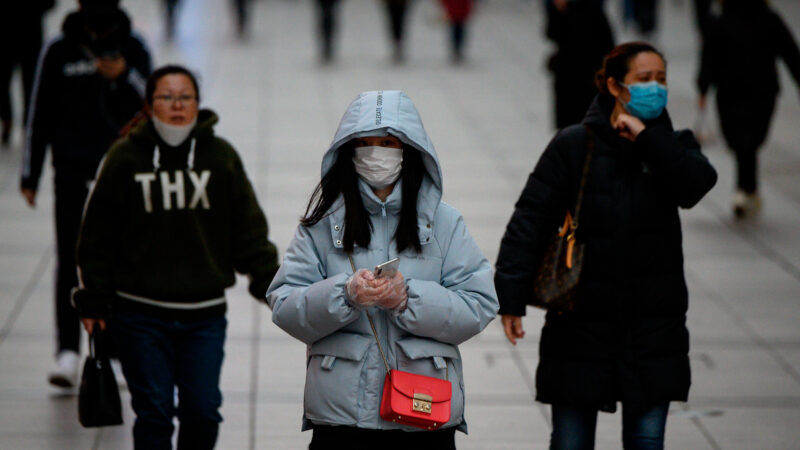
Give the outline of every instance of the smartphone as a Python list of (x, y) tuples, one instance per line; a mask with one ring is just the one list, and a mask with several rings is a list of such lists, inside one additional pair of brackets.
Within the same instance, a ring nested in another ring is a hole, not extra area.
[(400, 261), (399, 258), (395, 258), (380, 264), (376, 265), (373, 272), (376, 278), (393, 278), (398, 270)]

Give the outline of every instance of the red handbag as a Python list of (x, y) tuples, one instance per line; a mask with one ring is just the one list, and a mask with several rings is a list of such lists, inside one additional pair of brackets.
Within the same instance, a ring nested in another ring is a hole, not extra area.
[[(427, 430), (437, 430), (450, 420), (451, 410), (451, 397), (452, 389), (450, 381), (432, 377), (391, 369), (383, 351), (371, 315), (365, 311), (380, 353), (384, 363), (386, 372), (380, 409), (380, 417), (385, 420)], [(348, 255), (354, 272), (356, 271), (352, 257)], [(446, 371), (446, 378), (449, 378), (449, 365)]]
[(385, 377), (380, 412), (380, 416), (385, 420), (428, 430), (436, 430), (449, 421), (451, 412), (451, 381), (395, 370), (390, 370)]

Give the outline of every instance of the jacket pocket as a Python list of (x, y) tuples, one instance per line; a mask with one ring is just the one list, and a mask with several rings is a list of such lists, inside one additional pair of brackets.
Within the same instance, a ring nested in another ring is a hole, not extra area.
[(309, 348), (304, 400), (305, 417), (314, 422), (336, 424), (353, 424), (357, 423), (360, 398), (364, 384), (363, 370), (366, 354), (373, 341), (370, 337), (352, 333), (337, 333), (313, 343)]
[(399, 370), (441, 379), (446, 379), (451, 382), (452, 393), (451, 398), (451, 418), (446, 426), (459, 424), (463, 421), (464, 403), (464, 390), (460, 352), (456, 346), (430, 339), (411, 336), (396, 340), (396, 346), (401, 350), (396, 352), (397, 364)]

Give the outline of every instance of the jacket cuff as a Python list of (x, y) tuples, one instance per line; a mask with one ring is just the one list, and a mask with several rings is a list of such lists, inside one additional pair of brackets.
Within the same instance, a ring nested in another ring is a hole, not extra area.
[(79, 316), (83, 318), (106, 319), (109, 314), (109, 295), (85, 289), (77, 288), (72, 289), (72, 304), (78, 311)]
[(500, 307), (498, 313), (500, 315), (525, 316), (527, 304), (525, 300), (527, 294), (529, 296), (533, 295), (531, 286), (524, 286), (506, 282), (499, 282), (495, 278), (495, 286), (498, 297)]
[(255, 298), (260, 301), (266, 302), (266, 297), (268, 289), (280, 266), (276, 265), (275, 267), (268, 270), (265, 274), (257, 276), (253, 276), (248, 288), (249, 293)]

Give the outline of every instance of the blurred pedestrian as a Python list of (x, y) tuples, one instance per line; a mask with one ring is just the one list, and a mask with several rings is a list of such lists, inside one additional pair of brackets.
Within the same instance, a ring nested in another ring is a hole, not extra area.
[(29, 0), (8, 2), (3, 8), (3, 13), (0, 17), (0, 42), (6, 43), (3, 55), (0, 59), (0, 146), (5, 147), (9, 144), (14, 121), (10, 92), (12, 76), (14, 68), (20, 66), (24, 96), (24, 112), (21, 124), (27, 121), (28, 106), (32, 92), (37, 61), (42, 44), (42, 23), (43, 15), (54, 6), (55, 0)]
[(633, 0), (633, 14), (640, 33), (646, 40), (652, 40), (657, 28), (658, 23), (657, 18), (658, 4), (657, 0)]
[(472, 0), (439, 0), (444, 9), (450, 23), (451, 62), (458, 64), (464, 61), (464, 49), (467, 31), (466, 26), (472, 11), (473, 4)]
[(334, 57), (334, 43), (336, 31), (337, 17), (339, 4), (339, 0), (317, 0), (318, 27), (318, 31), (320, 43), (320, 53), (321, 61), (325, 64), (332, 62)]
[(611, 29), (601, 4), (596, 0), (548, 0), (546, 36), (557, 45), (557, 51), (549, 58), (548, 67), (554, 76), (555, 116), (555, 126), (559, 129), (580, 122), (597, 93), (594, 81), (595, 73), (602, 65), (603, 57), (614, 48), (614, 40)]
[(49, 375), (50, 384), (69, 388), (76, 383), (79, 359), (80, 326), (77, 313), (70, 303), (70, 292), (77, 284), (74, 253), (84, 203), (99, 163), (125, 123), (142, 108), (145, 77), (150, 73), (150, 57), (145, 45), (131, 34), (129, 19), (114, 0), (80, 0), (80, 9), (68, 15), (63, 24), (63, 35), (50, 42), (42, 51), (31, 101), (27, 137), (21, 179), (21, 193), (28, 204), (34, 208), (47, 146), (51, 147), (54, 172), (57, 261), (55, 296), (57, 339), (57, 366)]
[(575, 220), (569, 230), (578, 246), (583, 246), (583, 263), (572, 310), (548, 310), (541, 333), (539, 363), (536, 376), (537, 400), (551, 405), (553, 426), (550, 449), (593, 449), (598, 411), (615, 412), (618, 402), (622, 403), (622, 433), (624, 449), (663, 449), (665, 425), (670, 401), (686, 401), (690, 385), (689, 336), (686, 324), (688, 296), (684, 273), (679, 208), (691, 208), (714, 186), (717, 176), (689, 130), (675, 131), (665, 108), (667, 101), (667, 66), (659, 51), (645, 43), (627, 43), (614, 48), (606, 57), (597, 78), (599, 93), (582, 123), (560, 130), (544, 151), (518, 201), (500, 246), (495, 277), (505, 335), (512, 344), (524, 336), (522, 317), (534, 291), (534, 280), (549, 242), (569, 213)]
[[(275, 324), (308, 345), (303, 430), (314, 429), (309, 449), (354, 448), (404, 448), (455, 449), (455, 429), (466, 431), (463, 374), (459, 345), (485, 328), (498, 310), (489, 264), (467, 230), (460, 212), (442, 202), (442, 173), (436, 153), (411, 100), (401, 91), (362, 92), (347, 109), (331, 145), (322, 160), (322, 178), (313, 195), (268, 294)], [(390, 368), (451, 381), (450, 419), (436, 431), (424, 431), (381, 418), (381, 401), (385, 378)], [(399, 270), (392, 276), (380, 279), (371, 268), (399, 257)]]
[[(235, 271), (250, 275), (249, 293), (258, 299), (265, 300), (266, 290), (278, 266), (276, 247), (268, 240), (267, 223), (239, 157), (230, 144), (213, 133), (219, 117), (208, 109), (199, 109), (200, 94), (195, 76), (181, 66), (167, 66), (157, 69), (147, 81), (146, 100), (150, 114), (109, 150), (87, 203), (77, 249), (81, 288), (74, 293), (74, 300), (88, 332), (95, 326), (104, 328), (109, 316), (136, 417), (133, 433), (135, 449), (170, 449), (175, 414), (179, 420), (178, 449), (209, 449), (214, 447), (222, 418), (218, 411), (222, 401), (219, 383), (227, 323), (224, 290), (235, 283)], [(179, 404), (173, 405), (176, 386)]]
[[(241, 40), (247, 37), (250, 12), (250, 6), (251, 0), (231, 0), (230, 4), (234, 15), (237, 38)], [(167, 40), (170, 41), (174, 39), (177, 27), (178, 14), (181, 8), (182, 0), (162, 0), (166, 12), (165, 16), (166, 34)]]
[(392, 55), (394, 63), (401, 63), (405, 60), (404, 43), (408, 2), (408, 0), (384, 0), (388, 19), (393, 51)]
[(791, 33), (777, 13), (769, 7), (764, 0), (725, 0), (723, 4), (722, 14), (712, 25), (704, 43), (702, 59), (697, 83), (700, 94), (698, 105), (701, 110), (705, 109), (707, 93), (712, 86), (716, 87), (717, 108), (722, 134), (736, 156), (736, 189), (732, 201), (733, 214), (738, 219), (758, 214), (762, 205), (762, 200), (758, 192), (758, 174), (757, 153), (767, 137), (779, 88), (776, 60), (780, 57), (785, 62), (796, 83), (800, 86), (800, 51)]

